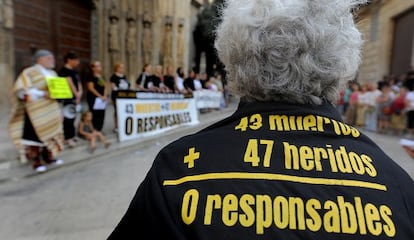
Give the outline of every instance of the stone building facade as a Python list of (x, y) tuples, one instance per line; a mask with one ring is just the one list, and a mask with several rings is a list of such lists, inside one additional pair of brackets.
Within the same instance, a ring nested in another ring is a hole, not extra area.
[(362, 53), (362, 63), (359, 71), (358, 78), (358, 82), (375, 82), (380, 80), (386, 75), (393, 75), (398, 76), (406, 72), (414, 66), (414, 0), (374, 0), (368, 6), (362, 7), (358, 13), (358, 26), (363, 35), (365, 41)]
[(125, 64), (128, 78), (131, 82), (135, 81), (145, 63), (156, 65), (169, 65), (175, 67), (182, 66), (186, 70), (191, 67), (194, 48), (192, 38), (192, 32), (194, 28), (197, 14), (203, 3), (202, 0), (61, 0), (37, 0), (33, 1), (17, 0), (0, 0), (0, 81), (2, 85), (0, 89), (0, 114), (7, 114), (9, 109), (8, 92), (17, 74), (24, 68), (32, 64), (32, 54), (38, 49), (49, 49), (56, 55), (57, 69), (63, 65), (62, 56), (69, 51), (75, 51), (82, 58), (81, 74), (86, 71), (89, 63), (93, 60), (100, 60), (103, 64), (105, 76), (109, 78), (115, 63), (121, 62)]

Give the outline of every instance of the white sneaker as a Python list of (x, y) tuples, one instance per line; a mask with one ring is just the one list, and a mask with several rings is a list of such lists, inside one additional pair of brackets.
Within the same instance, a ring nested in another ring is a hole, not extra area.
[(54, 162), (52, 163), (55, 165), (61, 165), (65, 162), (61, 159), (58, 159)]
[(47, 167), (43, 165), (41, 165), (37, 167), (36, 166), (35, 171), (38, 173), (42, 173), (46, 171), (47, 171)]

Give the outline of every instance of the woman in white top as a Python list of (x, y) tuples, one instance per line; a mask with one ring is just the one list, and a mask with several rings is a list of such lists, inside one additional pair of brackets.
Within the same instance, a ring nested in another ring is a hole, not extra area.
[(183, 67), (178, 67), (176, 71), (177, 74), (175, 80), (175, 84), (179, 93), (183, 93), (183, 94), (187, 93), (187, 91), (184, 86), (184, 72), (182, 68)]

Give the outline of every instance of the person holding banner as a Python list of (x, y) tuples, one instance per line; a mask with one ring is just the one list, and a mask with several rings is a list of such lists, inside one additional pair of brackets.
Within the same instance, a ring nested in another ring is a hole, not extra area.
[(108, 85), (106, 81), (102, 75), (102, 67), (100, 61), (94, 61), (90, 64), (91, 74), (87, 79), (87, 101), (89, 109), (92, 112), (93, 118), (92, 122), (94, 127), (97, 131), (102, 131), (104, 123), (105, 113), (108, 101), (108, 95), (109, 89)]
[(68, 52), (64, 57), (64, 65), (59, 72), (59, 76), (66, 77), (73, 94), (73, 97), (70, 99), (63, 99), (63, 126), (65, 142), (70, 147), (76, 146), (76, 132), (75, 128), (74, 123), (76, 119), (77, 113), (81, 105), (80, 105), (83, 92), (82, 84), (78, 73), (76, 70), (80, 63), (79, 58), (74, 52)]
[(215, 40), (218, 56), (225, 67), (232, 92), (240, 97), (239, 107), (232, 115), (202, 130), (174, 141), (160, 150), (121, 220), (109, 236), (108, 240), (137, 239), (147, 236), (152, 239), (187, 240), (235, 239), (240, 240), (273, 240), (278, 239), (305, 240), (347, 239), (352, 240), (385, 239), (412, 240), (414, 235), (414, 182), (408, 173), (383, 152), (381, 148), (356, 128), (345, 124), (335, 107), (340, 86), (355, 77), (361, 61), (362, 36), (355, 23), (359, 6), (367, 1), (357, 0), (225, 0), (223, 6)]
[(61, 117), (61, 110), (57, 101), (49, 96), (53, 95), (48, 87), (47, 78), (52, 78), (57, 77), (57, 73), (53, 69), (55, 66), (55, 60), (53, 54), (47, 50), (38, 50), (34, 55), (35, 65), (27, 68), (22, 71), (14, 83), (12, 90), (12, 111), (9, 123), (9, 133), (13, 142), (19, 150), (24, 149), (26, 157), (32, 164), (33, 169), (37, 172), (43, 172), (47, 170), (47, 165), (55, 164), (60, 165), (64, 161), (54, 158), (64, 149), (63, 138), (63, 131)]

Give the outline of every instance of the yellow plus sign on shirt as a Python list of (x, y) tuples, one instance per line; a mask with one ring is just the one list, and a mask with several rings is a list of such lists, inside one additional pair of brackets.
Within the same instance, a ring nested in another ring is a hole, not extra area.
[(189, 153), (188, 155), (184, 157), (184, 163), (188, 163), (188, 168), (193, 168), (194, 166), (194, 164), (195, 160), (199, 159), (200, 155), (200, 152), (195, 152), (195, 147), (193, 147), (189, 149)]

